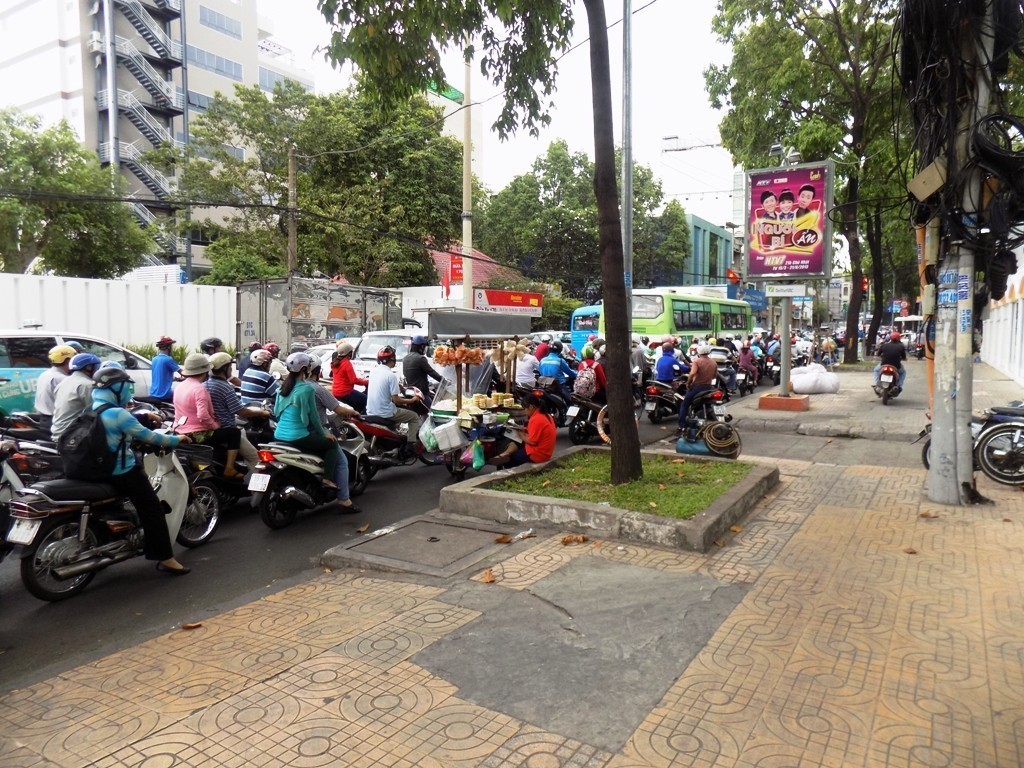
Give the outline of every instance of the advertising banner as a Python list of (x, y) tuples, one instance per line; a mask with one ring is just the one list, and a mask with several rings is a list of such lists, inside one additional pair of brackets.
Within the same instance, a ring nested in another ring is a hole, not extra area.
[(830, 211), (832, 207), (834, 180), (834, 167), (831, 161), (748, 171), (746, 260), (746, 280), (794, 279), (828, 279), (831, 275), (832, 252)]
[(474, 294), (474, 309), (510, 314), (521, 314), (536, 317), (542, 316), (542, 306), (543, 294), (538, 293), (487, 289), (475, 289)]
[(463, 271), (463, 256), (450, 255), (449, 280), (452, 283), (462, 283), (464, 278)]

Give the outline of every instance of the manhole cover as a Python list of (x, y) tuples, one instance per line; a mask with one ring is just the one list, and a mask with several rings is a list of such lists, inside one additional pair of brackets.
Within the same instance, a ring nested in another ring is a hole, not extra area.
[(475, 520), (465, 522), (419, 517), (397, 523), (386, 533), (376, 535), (371, 531), (364, 538), (332, 548), (322, 556), (324, 565), (357, 565), (443, 576), (452, 575), (487, 557), (490, 553), (509, 545), (494, 543), (497, 536), (508, 532), (504, 527), (484, 525)]

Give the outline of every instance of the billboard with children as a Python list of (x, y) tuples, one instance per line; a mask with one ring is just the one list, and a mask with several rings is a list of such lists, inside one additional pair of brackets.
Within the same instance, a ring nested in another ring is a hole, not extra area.
[(830, 210), (832, 206), (834, 168), (831, 161), (748, 171), (747, 230), (747, 279), (812, 279), (830, 278), (832, 254)]

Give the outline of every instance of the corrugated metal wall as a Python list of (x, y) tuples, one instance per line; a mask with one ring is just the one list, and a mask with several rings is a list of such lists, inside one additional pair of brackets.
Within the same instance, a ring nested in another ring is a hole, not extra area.
[(231, 345), (236, 337), (236, 300), (234, 287), (185, 285), (111, 280), (99, 280), (0, 273), (0, 329), (12, 330), (38, 324), (43, 329), (58, 331), (75, 331), (101, 337), (120, 344), (147, 344), (166, 334), (191, 347), (197, 347), (202, 339), (216, 335)]

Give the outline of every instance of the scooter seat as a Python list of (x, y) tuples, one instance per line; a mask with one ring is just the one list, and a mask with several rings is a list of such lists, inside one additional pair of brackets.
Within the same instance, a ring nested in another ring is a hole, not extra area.
[(996, 406), (989, 409), (992, 413), (1000, 415), (1019, 417), (1024, 417), (1024, 407)]
[(30, 489), (38, 492), (55, 501), (98, 501), (108, 499), (117, 498), (119, 494), (113, 486), (107, 483), (98, 483), (63, 478), (38, 482), (31, 485)]
[(361, 417), (362, 421), (369, 424), (373, 424), (385, 427), (394, 430), (397, 428), (397, 423), (392, 420), (385, 417), (365, 415)]
[(298, 453), (302, 453), (303, 451), (294, 445), (282, 442), (271, 442), (260, 446), (262, 448), (264, 447), (283, 452)]

